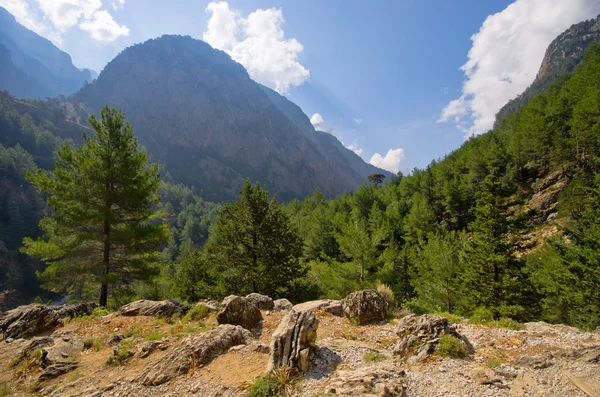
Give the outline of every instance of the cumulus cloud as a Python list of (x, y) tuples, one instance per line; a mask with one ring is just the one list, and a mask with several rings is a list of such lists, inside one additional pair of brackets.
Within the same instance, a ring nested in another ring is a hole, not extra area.
[(341, 142), (343, 146), (361, 156), (364, 150), (358, 145), (358, 140), (354, 140), (352, 143), (348, 144), (344, 143), (344, 139), (341, 133), (335, 130), (331, 125), (327, 123), (319, 113), (314, 113), (310, 119), (311, 124), (313, 125), (316, 130), (322, 131), (330, 134), (334, 136)]
[[(111, 42), (122, 36), (129, 35), (129, 30), (126, 26), (118, 24), (107, 10), (103, 9), (102, 0), (0, 0), (0, 5), (13, 14), (19, 23), (41, 35), (48, 38), (59, 46), (62, 42), (62, 35), (70, 29), (76, 27), (88, 33), (95, 40), (102, 42)], [(114, 0), (111, 4), (115, 10), (123, 6), (126, 0)]]
[(400, 148), (396, 149), (390, 149), (384, 157), (380, 153), (375, 153), (370, 159), (369, 163), (375, 166), (394, 173), (398, 173), (402, 169), (404, 168), (404, 161), (405, 157), (404, 150), (405, 149)]
[(202, 39), (212, 46), (226, 52), (236, 61), (243, 65), (247, 70), (251, 78), (281, 93), (286, 93), (290, 86), (297, 86), (302, 84), (310, 75), (309, 71), (298, 61), (298, 56), (303, 50), (303, 46), (294, 38), (286, 39), (282, 26), (285, 21), (281, 10), (275, 8), (265, 9), (259, 9), (251, 13), (245, 18), (237, 11), (230, 8), (227, 2), (210, 2), (205, 11), (212, 13)]
[(125, 3), (125, 0), (113, 0), (111, 3), (111, 5), (114, 11), (118, 11), (118, 10), (123, 8)]
[(496, 113), (505, 103), (519, 94), (532, 83), (539, 69), (546, 49), (552, 40), (574, 23), (594, 17), (600, 13), (600, 2), (596, 0), (517, 0), (501, 12), (488, 16), (478, 32), (471, 37), (473, 43), (468, 55), (468, 60), (461, 68), (466, 77), (460, 97), (449, 102), (442, 112), (439, 121), (443, 122), (452, 121), (465, 133), (466, 137), (483, 133), (492, 128)]

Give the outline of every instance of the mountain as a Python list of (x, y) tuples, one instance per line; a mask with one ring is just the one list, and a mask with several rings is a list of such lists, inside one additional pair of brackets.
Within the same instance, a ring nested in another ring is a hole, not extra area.
[[(565, 80), (567, 75), (573, 72), (575, 68), (582, 60), (586, 49), (593, 43), (600, 40), (600, 15), (596, 18), (581, 22), (573, 25), (551, 42), (546, 51), (540, 68), (535, 80), (522, 94), (511, 100), (497, 112), (494, 128), (498, 127), (499, 123), (512, 113), (520, 109), (538, 94), (547, 90), (552, 84), (559, 85)], [(560, 76), (564, 76), (561, 81)]]
[[(127, 48), (107, 65), (97, 79), (80, 90), (72, 99), (77, 108), (81, 106), (95, 114), (105, 104), (123, 109), (139, 140), (147, 149), (153, 161), (164, 162), (165, 170), (178, 182), (195, 187), (204, 198), (216, 201), (232, 199), (245, 178), (264, 183), (281, 201), (304, 196), (319, 188), (327, 198), (356, 189), (366, 180), (366, 171), (355, 164), (358, 160), (335, 145), (330, 138), (323, 139), (323, 133), (317, 133), (299, 108), (274, 92), (267, 92), (251, 79), (245, 69), (226, 54), (190, 37), (168, 35)], [(289, 111), (282, 111), (283, 105), (275, 103), (284, 102)], [(322, 141), (326, 146), (318, 147)]]
[(367, 163), (353, 151), (347, 148), (334, 136), (328, 133), (321, 131), (315, 129), (307, 115), (302, 111), (300, 107), (275, 91), (259, 83), (260, 88), (265, 92), (273, 104), (296, 125), (301, 132), (315, 145), (320, 152), (339, 168), (350, 170), (355, 174), (358, 179), (365, 180), (370, 175), (376, 173), (384, 174), (389, 177), (392, 173)]
[(80, 70), (73, 65), (70, 55), (59, 49), (46, 39), (20, 25), (6, 9), (0, 7), (0, 68), (2, 72), (0, 78), (0, 89), (8, 90), (17, 97), (28, 97), (39, 98), (54, 97), (60, 95), (70, 95), (80, 89), (85, 81), (93, 81), (92, 72), (87, 69)]

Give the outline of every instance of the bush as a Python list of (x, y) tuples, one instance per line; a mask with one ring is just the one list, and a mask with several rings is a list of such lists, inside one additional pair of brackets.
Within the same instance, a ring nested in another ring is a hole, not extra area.
[(394, 309), (396, 305), (395, 296), (393, 291), (388, 285), (384, 284), (378, 284), (377, 289), (378, 293), (384, 298), (388, 305), (388, 311), (390, 312)]
[(208, 316), (208, 311), (207, 307), (203, 304), (196, 304), (195, 306), (191, 308), (188, 312), (183, 318), (183, 322), (198, 321), (200, 321)]
[(496, 358), (494, 359), (489, 359), (484, 362), (483, 365), (489, 368), (493, 368), (498, 367), (504, 363), (504, 360)]
[(522, 325), (518, 322), (510, 318), (501, 318), (500, 320), (496, 321), (493, 322), (493, 325), (497, 327), (510, 329), (515, 330), (519, 330), (523, 329)]
[(448, 335), (443, 335), (440, 339), (437, 353), (442, 356), (446, 357), (459, 358), (463, 358), (468, 356), (468, 352), (458, 339), (456, 337)]
[(464, 320), (464, 318), (458, 315), (447, 312), (436, 312), (431, 314), (436, 315), (446, 318), (449, 322), (454, 323), (462, 323)]
[(84, 341), (84, 349), (89, 349), (94, 348), (95, 351), (99, 351), (104, 347), (104, 343), (101, 338), (97, 337), (93, 338), (89, 338)]
[(130, 350), (134, 345), (134, 339), (128, 339), (121, 341), (120, 346), (114, 350), (113, 355), (107, 360), (106, 364), (110, 366), (114, 366), (121, 365), (127, 362), (133, 355)]
[(388, 356), (377, 351), (368, 351), (370, 352), (365, 352), (363, 355), (363, 360), (366, 362), (376, 362), (383, 361), (389, 358), (388, 357)]
[(292, 368), (286, 367), (278, 368), (269, 373), (254, 379), (247, 387), (248, 395), (250, 397), (272, 397), (290, 395), (293, 393), (295, 384), (299, 379)]
[(485, 307), (478, 307), (477, 310), (476, 308), (470, 318), (470, 323), (475, 324), (488, 324), (492, 322), (493, 322), (494, 318), (493, 314), (490, 310)]

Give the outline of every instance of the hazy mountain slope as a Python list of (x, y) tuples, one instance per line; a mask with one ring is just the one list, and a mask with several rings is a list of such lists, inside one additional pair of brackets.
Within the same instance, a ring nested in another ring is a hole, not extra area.
[(514, 112), (520, 109), (539, 93), (544, 91), (561, 76), (572, 72), (582, 59), (586, 49), (594, 42), (600, 40), (600, 14), (596, 19), (592, 19), (573, 25), (568, 29), (553, 40), (547, 49), (539, 71), (533, 83), (521, 94), (501, 108), (496, 115), (496, 120), (493, 128), (497, 128), (499, 123), (509, 115)]
[(16, 81), (5, 82), (6, 79), (0, 80), (0, 89), (7, 89), (14, 95), (21, 97), (27, 96), (31, 97), (44, 98), (48, 96), (69, 95), (80, 89), (84, 82), (92, 80), (92, 72), (86, 69), (80, 70), (73, 65), (70, 56), (59, 49), (46, 39), (20, 25), (8, 11), (0, 6), (0, 43), (10, 53), (11, 69), (18, 69), (23, 75)]
[(233, 198), (246, 177), (266, 183), (270, 191), (284, 200), (309, 194), (318, 187), (329, 197), (357, 188), (364, 181), (347, 169), (337, 167), (325, 157), (288, 117), (275, 107), (257, 83), (250, 79), (245, 69), (223, 52), (214, 49), (204, 42), (187, 37), (175, 36), (165, 36), (127, 48), (107, 65), (95, 82), (86, 86), (72, 98), (74, 103), (84, 103), (89, 112), (97, 112), (103, 104), (123, 108), (141, 143), (146, 146), (153, 159), (165, 163), (165, 168), (176, 181), (196, 187), (204, 198), (211, 200), (224, 200)]
[(391, 173), (367, 163), (353, 151), (348, 149), (334, 136), (326, 132), (315, 130), (307, 115), (295, 104), (273, 90), (261, 84), (260, 87), (267, 95), (273, 104), (296, 125), (303, 134), (316, 146), (319, 151), (338, 167), (351, 171), (359, 181), (364, 181), (370, 175), (376, 173), (380, 173), (390, 177)]

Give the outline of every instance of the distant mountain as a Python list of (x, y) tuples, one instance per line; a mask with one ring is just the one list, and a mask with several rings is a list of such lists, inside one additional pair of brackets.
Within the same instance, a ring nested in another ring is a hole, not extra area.
[(70, 95), (80, 89), (86, 80), (92, 82), (92, 73), (89, 69), (80, 70), (73, 65), (71, 58), (68, 54), (60, 50), (48, 40), (20, 25), (6, 9), (0, 7), (0, 89), (8, 90), (13, 95), (20, 97), (42, 98), (63, 95)]
[(539, 93), (546, 91), (549, 86), (557, 79), (562, 76), (566, 79), (566, 75), (574, 71), (575, 67), (581, 62), (586, 49), (594, 42), (600, 40), (600, 15), (596, 18), (581, 22), (572, 26), (553, 40), (547, 49), (539, 71), (534, 81), (524, 92), (501, 108), (496, 115), (496, 119), (493, 128), (497, 128), (500, 122), (510, 114), (524, 106)]
[(346, 148), (336, 137), (328, 133), (321, 131), (315, 129), (307, 115), (295, 104), (273, 90), (259, 83), (260, 88), (265, 92), (273, 104), (296, 125), (301, 132), (313, 143), (320, 152), (339, 168), (351, 170), (359, 180), (366, 180), (369, 175), (376, 173), (380, 173), (390, 177), (391, 173), (385, 170), (381, 169), (366, 162), (352, 150)]
[[(354, 153), (350, 153), (334, 138), (315, 131), (308, 119), (297, 106), (250, 79), (245, 69), (223, 52), (214, 49), (202, 41), (180, 36), (164, 36), (126, 49), (107, 65), (95, 81), (81, 89), (72, 99), (77, 108), (81, 106), (96, 114), (104, 103), (123, 109), (141, 144), (145, 145), (153, 160), (163, 162), (165, 170), (178, 182), (196, 187), (204, 199), (219, 201), (234, 198), (245, 177), (263, 183), (282, 200), (306, 196), (319, 187), (328, 198), (355, 189), (366, 180), (366, 173), (357, 163), (362, 162)], [(381, 171), (363, 162), (365, 168)]]

